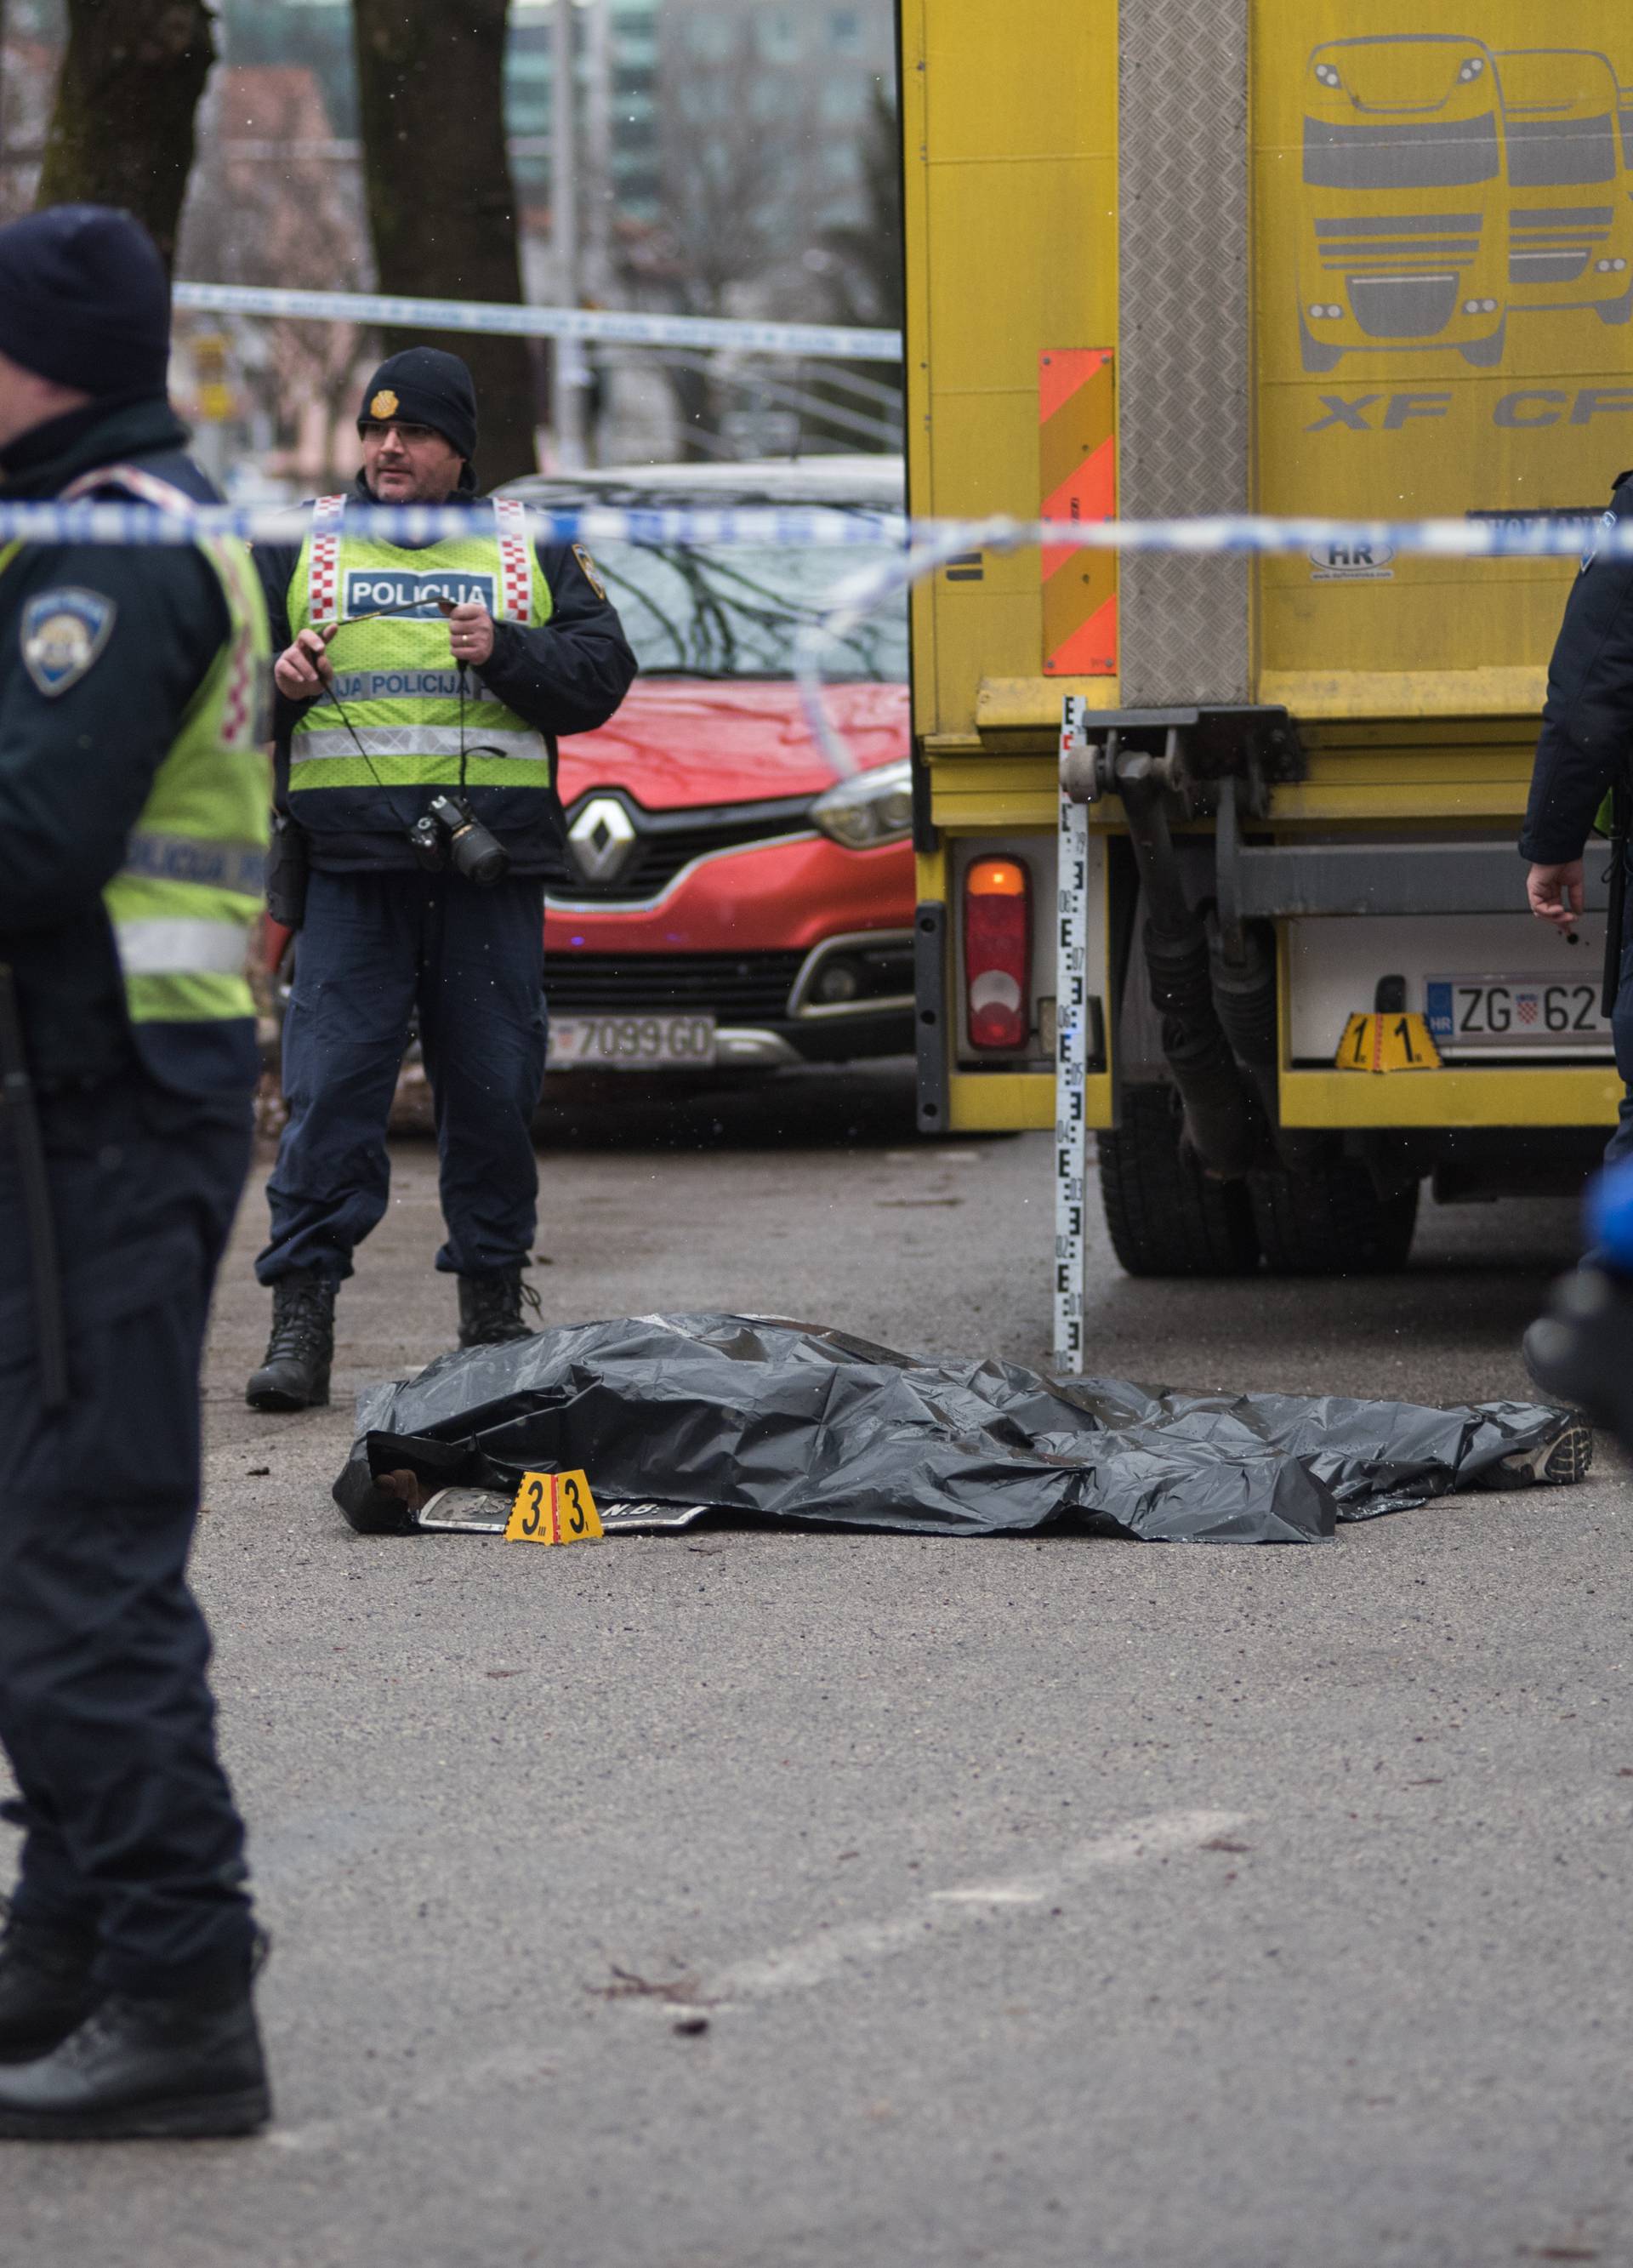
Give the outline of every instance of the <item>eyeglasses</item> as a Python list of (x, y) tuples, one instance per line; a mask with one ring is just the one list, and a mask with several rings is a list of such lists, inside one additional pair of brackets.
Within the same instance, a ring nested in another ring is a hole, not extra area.
[(364, 436), (394, 433), (404, 446), (410, 447), (440, 437), (436, 429), (427, 424), (398, 420), (380, 421), (361, 418), (358, 422), (359, 434)]

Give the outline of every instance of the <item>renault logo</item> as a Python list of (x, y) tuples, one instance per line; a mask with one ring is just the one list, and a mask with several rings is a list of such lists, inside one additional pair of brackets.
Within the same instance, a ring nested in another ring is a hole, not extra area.
[(568, 841), (579, 872), (587, 882), (607, 885), (617, 880), (636, 844), (636, 828), (622, 804), (610, 796), (599, 796), (588, 801), (569, 828)]

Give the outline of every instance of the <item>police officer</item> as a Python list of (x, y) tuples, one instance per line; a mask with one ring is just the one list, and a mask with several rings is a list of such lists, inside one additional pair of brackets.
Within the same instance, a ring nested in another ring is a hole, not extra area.
[(614, 713), (636, 667), (589, 556), (578, 546), (533, 544), (519, 506), (496, 497), (471, 533), (427, 546), (356, 527), (353, 507), (475, 502), (476, 406), (468, 369), (455, 355), (418, 346), (388, 358), (366, 387), (359, 423), (364, 463), (349, 493), (318, 501), (302, 548), (258, 552), (278, 659), (279, 842), (305, 880), (274, 892), (274, 911), (302, 919), (283, 1042), (283, 1085), (291, 1112), (268, 1189), (271, 1234), (256, 1270), (275, 1297), (271, 1341), (246, 1394), (254, 1407), (283, 1411), (327, 1402), (336, 1289), (388, 1203), (387, 1121), (401, 1059), (416, 1016), (435, 1103), (446, 1239), (436, 1265), (457, 1277), (461, 1345), (523, 1337), (523, 1278), (536, 1226), (537, 1168), (529, 1130), (545, 1068), (542, 879), (558, 867), (563, 836), (554, 783), (555, 735), (593, 729)]
[[(1519, 848), (1530, 863), (1526, 893), (1533, 915), (1563, 932), (1570, 932), (1584, 907), (1584, 850), (1596, 814), (1609, 792), (1626, 782), (1633, 745), (1633, 556), (1601, 557), (1591, 549), (1571, 591), (1551, 663), (1543, 721)], [(1610, 1161), (1633, 1154), (1633, 924), (1619, 940), (1622, 960), (1612, 1025), (1616, 1062), (1627, 1091), (1606, 1155)], [(1602, 529), (1633, 525), (1633, 471), (1619, 475)]]
[[(269, 788), (261, 691), (270, 652), (259, 586), (246, 548), (216, 541), (145, 550), (43, 541), (0, 548), (0, 1736), (18, 1790), (4, 1815), (24, 1830), (18, 1879), (0, 1944), (0, 2137), (239, 2134), (263, 2123), (270, 2108), (251, 1992), (255, 1934), (245, 1885), (243, 1829), (216, 1753), (207, 1631), (184, 1575), (199, 1493), (198, 1368), (212, 1282), (247, 1172), (257, 1048), (244, 962), (258, 901)], [(212, 495), (166, 402), (168, 284), (152, 241), (128, 215), (67, 205), (0, 229), (0, 499), (202, 500)]]

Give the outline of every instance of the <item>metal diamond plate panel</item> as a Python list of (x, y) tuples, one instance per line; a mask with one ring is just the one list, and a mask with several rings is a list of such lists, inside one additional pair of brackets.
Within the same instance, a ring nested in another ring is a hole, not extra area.
[[(1120, 444), (1122, 511), (1129, 517), (1240, 512), (1249, 504), (1249, 350), (1247, 72), (1247, 0), (1120, 0)], [(1240, 702), (1248, 699), (1248, 563), (1242, 560), (1129, 555), (1122, 570), (1122, 695), (1127, 707), (1204, 701)]]

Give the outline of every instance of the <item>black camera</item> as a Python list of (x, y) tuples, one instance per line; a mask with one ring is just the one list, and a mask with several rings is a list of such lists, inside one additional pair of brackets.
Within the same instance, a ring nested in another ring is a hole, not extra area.
[(509, 854), (489, 829), (475, 818), (466, 798), (438, 794), (431, 799), (427, 810), (407, 832), (416, 862), (427, 871), (438, 871), (447, 865), (458, 874), (482, 887), (494, 887), (509, 870)]

